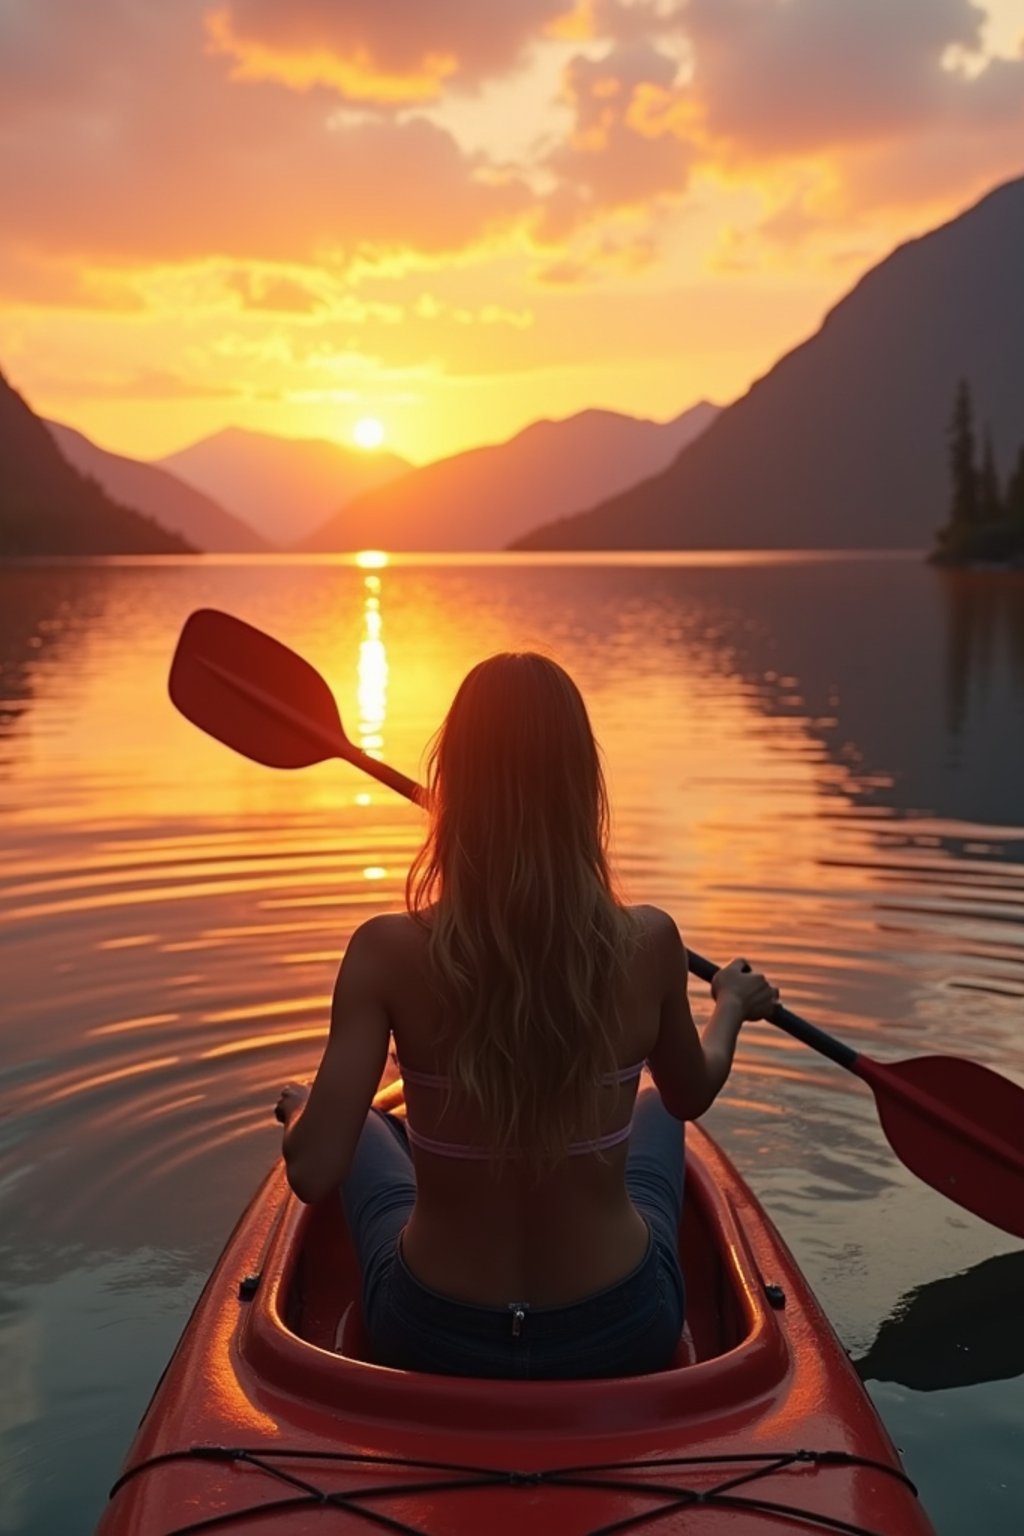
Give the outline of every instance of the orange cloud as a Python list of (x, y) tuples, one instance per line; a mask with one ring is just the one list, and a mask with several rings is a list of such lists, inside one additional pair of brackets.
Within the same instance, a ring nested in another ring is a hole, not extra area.
[(90, 270), (76, 261), (53, 253), (45, 257), (30, 246), (4, 245), (0, 236), (0, 301), (16, 302), (28, 306), (103, 312), (111, 314), (132, 314), (146, 309), (145, 299), (128, 277), (116, 272)]
[(302, 315), (320, 312), (325, 308), (324, 296), (309, 282), (293, 277), (285, 277), (262, 271), (238, 270), (225, 275), (225, 287), (240, 298), (245, 309)]
[[(7, 0), (0, 64), (0, 123), (6, 151), (0, 162), (0, 288), (33, 301), (117, 307), (137, 303), (127, 274), (141, 267), (208, 260), (322, 266), (337, 274), (476, 256), (530, 227), (553, 281), (579, 266), (650, 261), (665, 212), (691, 197), (695, 172), (726, 174), (733, 184), (767, 190), (768, 235), (795, 244), (887, 200), (905, 205), (973, 192), (1014, 166), (1013, 136), (1024, 126), (1024, 59), (995, 59), (966, 71), (948, 67), (952, 49), (977, 60), (983, 14), (966, 0), (678, 0), (525, 0), (493, 7), (476, 0), (288, 0), (95, 0), (47, 0), (45, 27), (37, 0)], [(454, 130), (411, 111), (409, 102), (460, 94), (464, 107), (489, 79), (523, 80), (523, 116), (546, 114), (550, 101), (531, 97), (531, 60), (563, 56), (566, 30), (588, 40), (564, 68), (560, 116), (514, 157), (463, 149)], [(296, 290), (254, 288), (243, 294), (246, 304), (300, 313), (313, 302)], [(645, 226), (625, 234), (616, 227), (625, 215)]]
[[(623, 210), (654, 213), (689, 195), (695, 173), (757, 192), (768, 214), (752, 230), (734, 233), (730, 249), (719, 249), (718, 269), (744, 270), (772, 249), (850, 261), (850, 238), (877, 209), (949, 212), (951, 199), (976, 196), (995, 180), (1020, 171), (1024, 130), (1024, 59), (986, 58), (982, 54), (984, 13), (971, 0), (689, 0), (675, 5), (592, 0), (592, 24), (604, 34), (621, 40), (601, 58), (580, 55), (565, 70), (564, 97), (572, 112), (572, 131), (548, 153), (557, 187), (546, 199), (536, 224), (537, 239), (556, 245), (570, 242), (583, 229)], [(555, 257), (541, 273), (545, 280), (565, 283), (594, 268), (594, 257)], [(847, 255), (840, 257), (830, 243), (841, 232)]]
[[(518, 0), (173, 0), (4, 0), (0, 60), (0, 287), (8, 352), (38, 370), (77, 379), (104, 432), (134, 413), (135, 431), (184, 437), (217, 414), (196, 392), (268, 403), (246, 419), (305, 429), (306, 401), (340, 402), (366, 390), (467, 400), (485, 375), (494, 399), (519, 387), (522, 418), (540, 407), (527, 380), (536, 377), (565, 410), (594, 390), (631, 392), (671, 409), (682, 385), (727, 395), (808, 328), (851, 273), (1023, 166), (1024, 60), (980, 55), (980, 11), (967, 0)], [(455, 412), (463, 437), (479, 431), (475, 409)], [(660, 263), (655, 283), (636, 276)]]
[(453, 54), (427, 53), (417, 62), (416, 68), (403, 74), (386, 73), (376, 66), (370, 52), (363, 46), (353, 46), (346, 55), (339, 55), (322, 46), (308, 46), (297, 52), (281, 52), (260, 41), (236, 35), (230, 11), (217, 11), (206, 19), (212, 51), (230, 55), (238, 61), (232, 77), (243, 80), (277, 80), (294, 89), (304, 90), (316, 85), (326, 85), (339, 92), (348, 101), (361, 104), (375, 103), (391, 107), (417, 104), (438, 99), (445, 80), (456, 72), (458, 62)]
[(528, 46), (575, 15), (575, 0), (522, 0), (493, 6), (474, 0), (370, 0), (343, 4), (327, 0), (230, 0), (206, 19), (214, 46), (233, 55), (248, 78), (273, 78), (302, 90), (314, 84), (327, 85), (350, 101), (390, 106), (436, 100), (447, 82), (468, 89), (519, 64)]
[[(616, 212), (647, 207), (666, 197), (679, 198), (686, 192), (696, 151), (676, 130), (669, 108), (685, 88), (677, 86), (678, 62), (646, 42), (614, 47), (598, 59), (579, 55), (567, 65), (563, 82), (564, 97), (572, 112), (572, 133), (547, 156), (544, 168), (556, 178), (556, 189), (545, 199), (536, 224), (537, 238), (545, 243), (559, 243), (579, 228)], [(654, 100), (658, 103), (660, 118), (651, 110)]]
[(8, 282), (36, 286), (30, 262), (52, 258), (87, 266), (117, 268), (218, 257), (301, 262), (328, 258), (341, 267), (358, 258), (412, 250), (435, 256), (460, 252), (519, 222), (533, 202), (529, 188), (514, 176), (487, 179), (480, 159), (464, 154), (451, 134), (421, 118), (333, 123), (334, 98), (318, 89), (300, 95), (274, 83), (230, 82), (222, 60), (205, 53), (199, 0), (181, 0), (172, 7), (128, 0), (119, 8), (89, 7), (90, 27), (84, 27), (73, 0), (53, 0), (44, 44), (27, 2), (7, 33), (0, 61), (0, 122), (8, 150), (0, 160), (1, 247), (8, 252)]

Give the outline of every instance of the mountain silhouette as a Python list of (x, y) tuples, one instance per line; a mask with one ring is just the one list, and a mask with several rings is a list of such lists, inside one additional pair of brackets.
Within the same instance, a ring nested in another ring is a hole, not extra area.
[(498, 550), (508, 545), (542, 516), (557, 516), (575, 509), (610, 489), (626, 487), (668, 462), (681, 447), (705, 430), (719, 409), (703, 401), (664, 425), (605, 410), (587, 410), (561, 421), (537, 421), (504, 443), (480, 447), (428, 464), (346, 504), (329, 521), (300, 542), (305, 549), (350, 550), (374, 546), (392, 550)]
[(953, 221), (900, 247), (865, 275), (829, 313), (817, 334), (787, 354), (663, 472), (570, 518), (535, 526), (514, 548), (928, 548), (948, 514), (949, 486), (946, 434), (958, 380), (968, 380), (981, 435), (990, 428), (998, 468), (1005, 476), (1024, 436), (1024, 301), (1024, 178), (1002, 185)]
[(158, 464), (224, 506), (272, 544), (288, 546), (300, 541), (344, 502), (409, 470), (408, 461), (388, 452), (369, 453), (324, 440), (287, 438), (229, 427), (159, 460)]
[(161, 526), (184, 537), (199, 550), (214, 552), (253, 552), (268, 548), (266, 540), (210, 498), (165, 469), (102, 449), (77, 430), (52, 421), (44, 422), (64, 458), (82, 473), (92, 477), (114, 499), (156, 520)]
[(149, 518), (112, 500), (96, 481), (79, 473), (62, 455), (44, 423), (0, 373), (0, 556), (190, 552), (192, 545)]

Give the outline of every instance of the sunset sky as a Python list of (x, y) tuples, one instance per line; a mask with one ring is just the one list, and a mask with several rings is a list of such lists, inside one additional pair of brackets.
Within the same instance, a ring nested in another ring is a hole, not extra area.
[(360, 419), (381, 422), (385, 445), (418, 462), (508, 436), (532, 420), (598, 405), (665, 420), (705, 396), (725, 404), (818, 325), (826, 309), (899, 240), (926, 231), (1024, 169), (1024, 0), (466, 0), (0, 0), (0, 368), (36, 409), (123, 453), (154, 458), (228, 425), (349, 443)]

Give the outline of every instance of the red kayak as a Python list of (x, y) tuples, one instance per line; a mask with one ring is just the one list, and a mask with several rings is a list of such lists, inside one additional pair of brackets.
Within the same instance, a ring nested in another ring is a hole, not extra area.
[(720, 1150), (700, 1128), (691, 1128), (680, 1249), (687, 1283), (688, 1321), (676, 1363), (664, 1372), (641, 1377), (575, 1383), (472, 1380), (404, 1372), (376, 1365), (369, 1359), (359, 1320), (357, 1272), (337, 1201), (305, 1208), (289, 1193), (280, 1164), (268, 1177), (230, 1239), (145, 1415), (97, 1536), (157, 1536), (206, 1531), (322, 1536), (380, 1529), (422, 1536), (595, 1536), (650, 1530), (658, 1536), (769, 1536), (786, 1531), (935, 1536), (897, 1454), (836, 1336), (766, 1214)]

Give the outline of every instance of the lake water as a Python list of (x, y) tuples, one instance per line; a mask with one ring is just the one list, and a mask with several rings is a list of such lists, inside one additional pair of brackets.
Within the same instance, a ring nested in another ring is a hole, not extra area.
[[(416, 808), (338, 763), (290, 774), (257, 768), (197, 733), (169, 705), (164, 681), (177, 634), (191, 608), (218, 605), (269, 630), (309, 657), (331, 681), (351, 738), (412, 774), (466, 667), (494, 649), (540, 647), (564, 662), (582, 686), (608, 763), (618, 868), (629, 896), (668, 907), (695, 948), (720, 960), (741, 952), (767, 968), (794, 1009), (883, 1060), (930, 1051), (968, 1055), (1024, 1083), (1024, 580), (937, 573), (913, 557), (707, 556), (619, 560), (524, 557), (430, 561), (174, 560), (11, 565), (0, 569), (0, 1016), (0, 1533), (71, 1536), (90, 1531), (134, 1427), (221, 1245), (279, 1145), (270, 1111), (280, 1082), (316, 1068), (337, 959), (355, 924), (398, 903), (422, 825)], [(767, 1024), (745, 1029), (734, 1074), (707, 1121), (770, 1210), (863, 1373), (942, 1536), (1008, 1536), (1024, 1526), (1024, 1257), (1018, 1244), (919, 1185), (887, 1149), (867, 1090)]]

